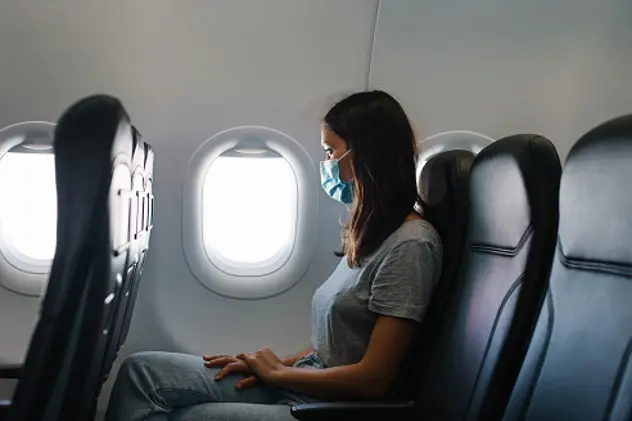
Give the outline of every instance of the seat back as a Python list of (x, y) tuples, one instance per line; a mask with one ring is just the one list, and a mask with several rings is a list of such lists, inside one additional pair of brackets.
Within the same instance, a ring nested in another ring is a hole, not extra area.
[(632, 114), (606, 122), (583, 136), (570, 151), (563, 170), (560, 192), (560, 221), (557, 246), (547, 293), (524, 365), (514, 389), (504, 420), (518, 420), (629, 421), (632, 417), (632, 199), (630, 191), (632, 176)]
[(551, 142), (537, 135), (515, 135), (494, 142), (481, 151), (475, 158), (470, 171), (469, 212), (465, 244), (452, 295), (445, 308), (442, 327), (416, 402), (419, 419), (428, 420), (499, 419), (507, 399), (504, 389), (513, 383), (527, 342), (521, 334), (532, 329), (535, 310), (541, 301), (553, 254), (557, 227), (558, 189), (561, 169), (558, 156)]
[[(149, 237), (152, 226), (152, 216), (150, 211), (153, 206), (153, 196), (151, 189), (150, 175), (153, 168), (153, 152), (148, 145), (144, 142), (140, 133), (136, 128), (132, 127), (133, 142), (132, 171), (131, 179), (132, 184), (128, 199), (130, 208), (128, 217), (131, 222), (128, 254), (129, 258), (126, 272), (122, 280), (119, 293), (117, 294), (109, 337), (100, 376), (101, 382), (98, 387), (99, 392), (103, 383), (107, 380), (112, 367), (125, 340), (131, 319), (137, 288), (141, 275), (149, 242)], [(94, 411), (96, 411), (99, 393), (97, 393), (94, 398)], [(151, 155), (149, 172), (147, 168), (147, 152)]]
[(127, 114), (119, 101), (113, 97), (97, 95), (79, 101), (63, 113), (56, 127), (54, 143), (58, 214), (56, 250), (46, 293), (42, 303), (40, 317), (31, 340), (22, 377), (16, 388), (11, 413), (12, 421), (68, 420), (79, 421), (91, 419), (92, 401), (98, 388), (101, 367), (114, 315), (115, 306), (129, 263), (129, 201), (125, 194), (131, 191), (131, 163), (133, 151), (132, 129)]
[(104, 366), (103, 376), (105, 381), (109, 373), (112, 365), (126, 339), (132, 316), (139, 283), (141, 278), (145, 260), (149, 245), (150, 234), (153, 228), (153, 208), (154, 204), (153, 187), (153, 169), (154, 153), (150, 146), (144, 142), (140, 133), (134, 127), (134, 142), (136, 146), (132, 163), (134, 170), (132, 177), (133, 200), (135, 204), (132, 208), (131, 220), (135, 221), (133, 229), (133, 240), (131, 250), (133, 263), (129, 269), (125, 284), (122, 291), (120, 304), (117, 309), (115, 333), (109, 346), (108, 360)]
[(118, 346), (120, 348), (126, 340), (133, 314), (137, 294), (149, 246), (151, 233), (153, 229), (154, 211), (153, 177), (154, 159), (155, 155), (150, 145), (143, 141), (144, 151), (143, 204), (145, 228), (140, 234), (140, 246), (138, 263), (135, 269), (134, 276), (134, 281), (130, 284), (130, 288), (125, 294), (129, 297), (123, 320), (121, 333)]
[(469, 201), (469, 178), (471, 166), (475, 156), (472, 152), (463, 150), (452, 150), (440, 153), (428, 160), (424, 166), (420, 177), (421, 195), (428, 207), (425, 217), (435, 228), (441, 237), (443, 245), (443, 256), (441, 280), (433, 293), (433, 303), (436, 303), (441, 289), (445, 289), (452, 285), (462, 255)]
[(420, 337), (408, 351), (407, 360), (403, 365), (390, 398), (410, 400), (414, 399), (419, 378), (427, 368), (426, 363), (431, 355), (434, 343), (432, 339), (437, 335), (447, 298), (451, 295), (454, 278), (462, 252), (466, 225), (470, 168), (475, 154), (464, 150), (450, 150), (435, 155), (426, 162), (420, 174), (419, 185), (420, 194), (426, 205), (424, 216), (436, 229), (442, 240), (443, 251), (442, 272), (440, 279), (435, 288), (420, 330)]

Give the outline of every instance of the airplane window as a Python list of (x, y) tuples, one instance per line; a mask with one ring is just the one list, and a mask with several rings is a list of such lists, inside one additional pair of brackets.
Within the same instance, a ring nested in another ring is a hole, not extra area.
[(183, 193), (182, 243), (187, 264), (197, 281), (210, 290), (221, 295), (241, 299), (261, 299), (282, 293), (300, 281), (310, 265), (316, 249), (318, 230), (315, 222), (318, 218), (318, 171), (313, 161), (301, 144), (285, 133), (269, 127), (259, 126), (238, 126), (219, 132), (200, 145), (188, 163)]
[(47, 153), (18, 153), (10, 151), (0, 159), (0, 220), (1, 234), (4, 240), (16, 253), (18, 258), (22, 255), (35, 260), (53, 260), (56, 242), (56, 227), (57, 213), (54, 162), (54, 155)]
[(202, 208), (203, 242), (208, 255), (213, 256), (232, 266), (258, 265), (275, 259), (292, 245), (297, 209), (297, 182), (291, 166), (283, 157), (220, 156), (212, 162), (204, 178)]

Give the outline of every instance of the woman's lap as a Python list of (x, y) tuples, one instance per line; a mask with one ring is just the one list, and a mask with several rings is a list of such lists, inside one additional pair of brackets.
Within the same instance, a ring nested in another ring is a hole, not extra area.
[[(115, 383), (106, 417), (106, 421), (167, 420), (191, 419), (191, 414), (203, 413), (207, 417), (202, 419), (221, 419), (220, 414), (230, 410), (236, 413), (254, 414), (258, 411), (249, 405), (228, 405), (228, 403), (241, 404), (263, 404), (267, 406), (261, 413), (271, 412), (286, 415), (292, 420), (287, 404), (316, 400), (268, 385), (260, 385), (244, 390), (235, 390), (235, 383), (246, 376), (232, 373), (217, 382), (214, 378), (219, 369), (205, 367), (202, 357), (184, 354), (160, 352), (141, 352), (128, 357), (121, 366)], [(283, 420), (280, 415), (272, 419)], [(226, 403), (226, 405), (213, 405), (217, 403)], [(169, 416), (173, 409), (173, 416)]]

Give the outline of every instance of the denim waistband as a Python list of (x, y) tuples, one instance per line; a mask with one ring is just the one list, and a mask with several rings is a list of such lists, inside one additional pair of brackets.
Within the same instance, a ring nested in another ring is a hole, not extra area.
[(305, 368), (309, 367), (316, 368), (323, 368), (323, 364), (321, 359), (316, 352), (312, 352), (298, 359), (294, 364), (295, 367), (301, 367)]

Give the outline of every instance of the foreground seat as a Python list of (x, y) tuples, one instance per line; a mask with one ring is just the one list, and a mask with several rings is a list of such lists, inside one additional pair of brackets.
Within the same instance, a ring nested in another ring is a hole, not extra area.
[(100, 383), (105, 352), (113, 326), (115, 310), (130, 263), (134, 261), (129, 252), (134, 235), (128, 222), (135, 203), (128, 198), (132, 187), (132, 159), (134, 147), (131, 124), (125, 110), (116, 98), (99, 95), (80, 100), (63, 113), (56, 127), (54, 145), (58, 206), (57, 245), (47, 289), (25, 361), (9, 412), (9, 419), (13, 421), (69, 420), (78, 421), (91, 420), (94, 402)]
[(508, 397), (508, 392), (517, 374), (544, 290), (554, 250), (558, 218), (558, 192), (561, 169), (558, 156), (550, 141), (536, 135), (516, 135), (496, 141), (481, 151), (474, 160), (470, 175), (470, 199), (467, 234), (462, 259), (454, 286), (456, 292), (447, 302), (439, 337), (426, 339), (436, 341), (432, 357), (427, 361), (428, 368), (418, 380), (418, 394), (414, 404), (394, 402), (302, 404), (291, 408), (294, 417), (303, 420), (452, 420), (471, 419), (492, 420), (500, 418)]
[(560, 195), (560, 220), (557, 248), (549, 283), (549, 288), (524, 365), (514, 389), (504, 420), (546, 421), (550, 420), (597, 421), (630, 421), (632, 417), (632, 198), (630, 187), (632, 176), (632, 114), (606, 122), (583, 136), (570, 151), (563, 172)]
[(132, 203), (130, 218), (131, 223), (130, 230), (131, 234), (128, 251), (128, 265), (126, 273), (123, 277), (113, 310), (111, 327), (100, 375), (100, 383), (94, 397), (92, 413), (96, 413), (101, 388), (109, 376), (114, 362), (117, 358), (120, 350), (126, 339), (132, 316), (137, 293), (149, 245), (150, 234), (153, 228), (153, 211), (154, 197), (152, 192), (153, 174), (153, 161), (154, 153), (150, 146), (144, 142), (140, 133), (136, 128), (132, 126), (133, 145), (131, 189), (127, 194), (129, 199)]
[(150, 145), (142, 140), (140, 133), (136, 131), (137, 143), (144, 150), (137, 155), (142, 157), (142, 164), (138, 168), (142, 168), (142, 177), (137, 177), (141, 183), (136, 190), (141, 211), (138, 216), (139, 222), (137, 226), (140, 227), (137, 233), (138, 247), (138, 254), (137, 263), (133, 268), (133, 272), (130, 276), (131, 281), (123, 292), (125, 303), (122, 307), (123, 309), (121, 323), (121, 330), (118, 339), (117, 352), (121, 348), (127, 338), (136, 300), (137, 293), (142, 275), (147, 254), (152, 230), (153, 230), (154, 210), (153, 177), (154, 159), (155, 155)]

